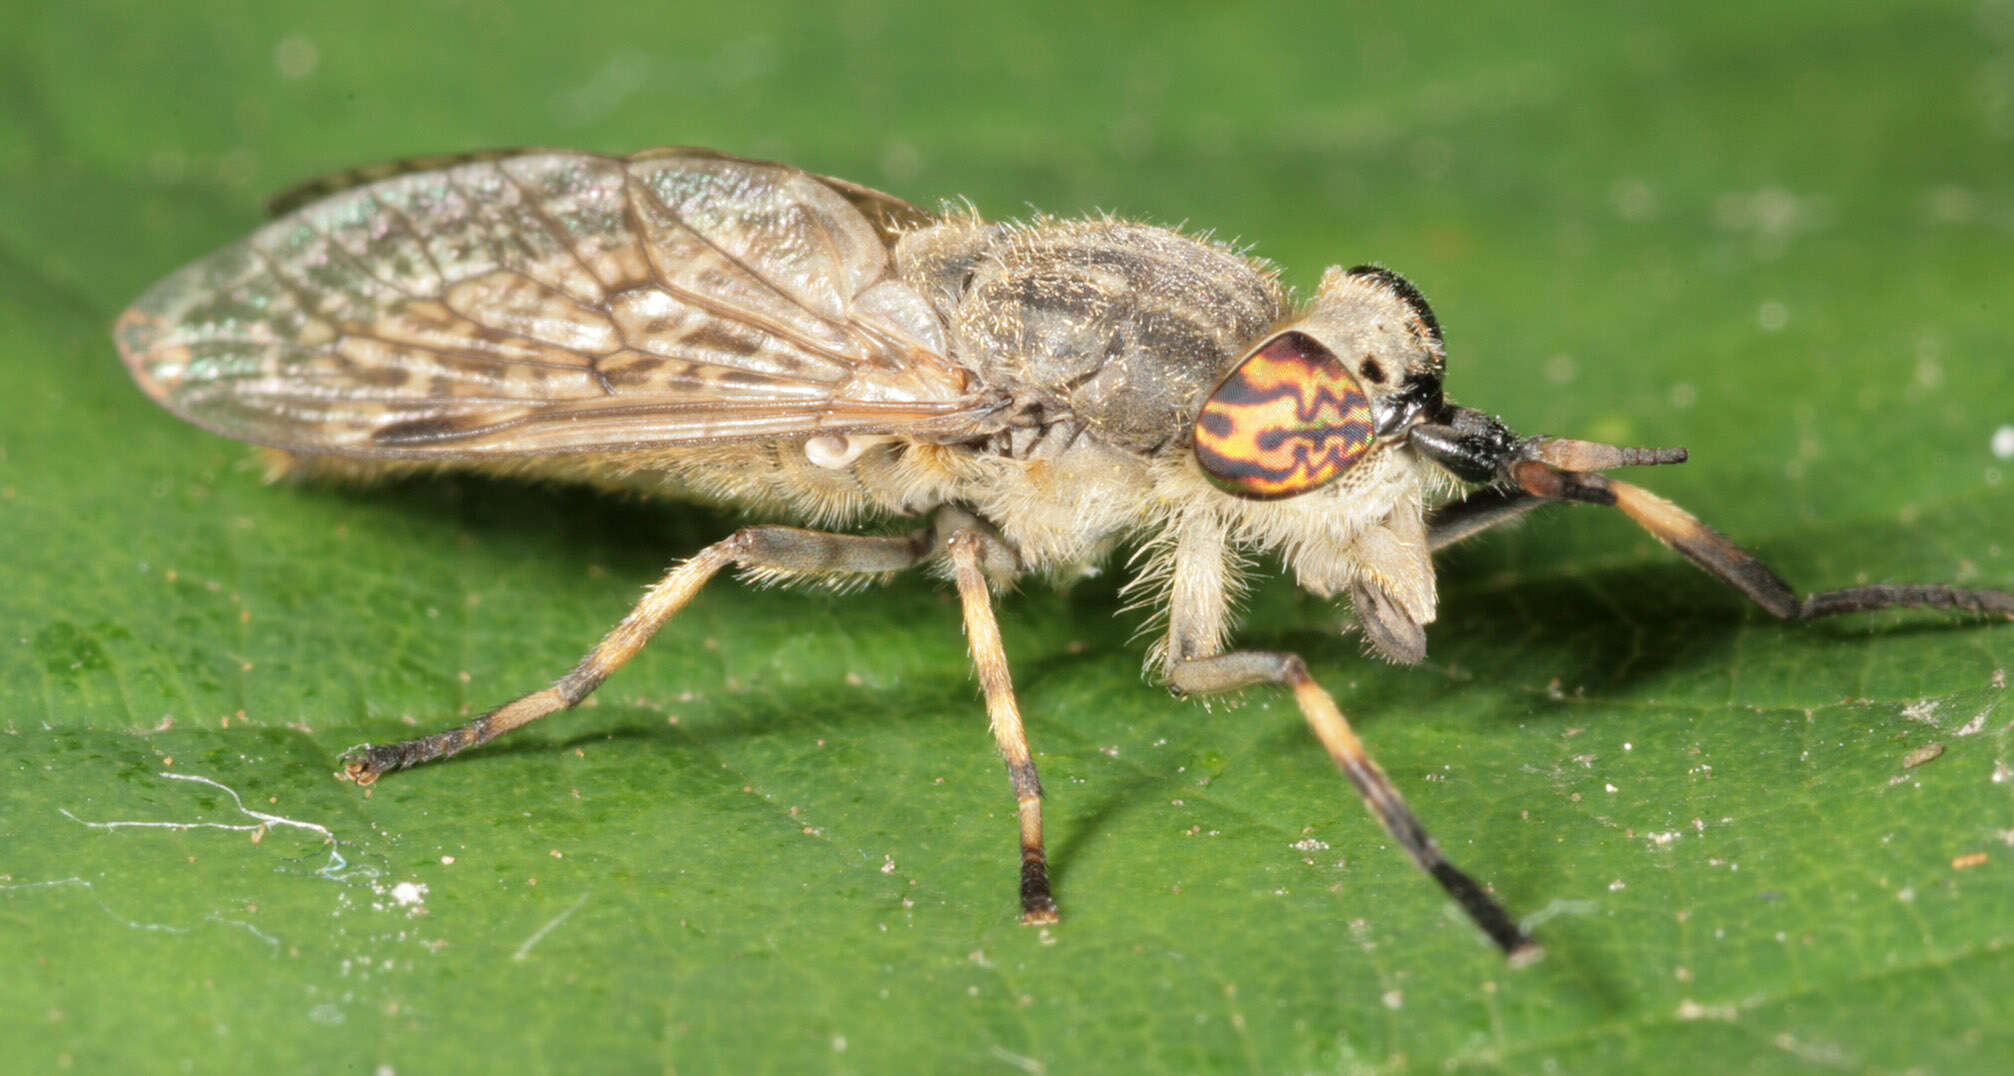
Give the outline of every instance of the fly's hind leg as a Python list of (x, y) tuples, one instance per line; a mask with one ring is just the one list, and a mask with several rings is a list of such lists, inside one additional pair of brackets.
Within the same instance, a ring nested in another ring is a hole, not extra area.
[(932, 535), (928, 529), (897, 536), (842, 535), (777, 526), (743, 528), (681, 563), (649, 589), (632, 611), (567, 674), (549, 687), (518, 698), (459, 727), (415, 739), (363, 748), (347, 759), (341, 776), (368, 785), (384, 774), (453, 755), (550, 714), (577, 705), (629, 659), (720, 570), (730, 566), (782, 574), (880, 574), (913, 566), (931, 553)]

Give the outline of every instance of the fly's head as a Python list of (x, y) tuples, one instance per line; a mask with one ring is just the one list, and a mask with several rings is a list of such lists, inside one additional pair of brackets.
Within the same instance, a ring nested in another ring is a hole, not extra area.
[(1398, 660), (1416, 660), (1425, 650), (1420, 626), (1434, 619), (1434, 583), (1424, 530), (1432, 473), (1409, 443), (1410, 430), (1441, 415), (1445, 350), (1438, 322), (1419, 292), (1398, 274), (1367, 266), (1327, 272), (1311, 304), (1258, 337), (1204, 395), (1189, 432), (1188, 507), (1220, 522), (1228, 544), (1250, 552), (1277, 552), (1302, 589), (1324, 598), (1347, 594), (1376, 649)]
[(1277, 550), (1304, 589), (1323, 597), (1345, 593), (1373, 650), (1394, 661), (1415, 663), (1425, 655), (1424, 625), (1435, 619), (1436, 601), (1428, 518), (1435, 490), (1459, 482), (1502, 485), (1544, 498), (1604, 501), (1608, 487), (1592, 472), (1615, 466), (1683, 460), (1683, 451), (1622, 448), (1560, 438), (1519, 438), (1492, 416), (1448, 402), (1442, 390), (1446, 356), (1440, 326), (1418, 289), (1390, 270), (1368, 266), (1327, 273), (1312, 304), (1297, 316), (1263, 334), (1214, 385), (1198, 409), (1189, 441), (1196, 468), (1210, 485), (1195, 484), (1193, 495), (1208, 501), (1208, 514), (1227, 522), (1230, 542), (1251, 549)]
[(1341, 479), (1376, 450), (1402, 443), (1419, 422), (1440, 420), (1446, 407), (1441, 390), (1446, 354), (1438, 323), (1423, 297), (1408, 281), (1389, 270), (1365, 265), (1352, 270), (1331, 269), (1322, 282), (1313, 305), (1300, 316), (1272, 331), (1233, 366), (1205, 399), (1197, 415), (1192, 440), (1197, 463), (1211, 483), (1232, 496), (1256, 500), (1279, 500), (1309, 494)]
[(1446, 349), (1437, 320), (1420, 292), (1398, 274), (1373, 265), (1329, 270), (1312, 305), (1303, 315), (1272, 331), (1238, 361), (1205, 399), (1193, 427), (1192, 448), (1201, 471), (1217, 489), (1246, 500), (1273, 501), (1299, 498), (1350, 477), (1379, 452), (1399, 448), (1462, 483), (1529, 485), (1533, 466), (1582, 473), (1632, 465), (1681, 462), (1684, 450), (1631, 448), (1565, 438), (1518, 436), (1492, 415), (1452, 403), (1442, 393)]

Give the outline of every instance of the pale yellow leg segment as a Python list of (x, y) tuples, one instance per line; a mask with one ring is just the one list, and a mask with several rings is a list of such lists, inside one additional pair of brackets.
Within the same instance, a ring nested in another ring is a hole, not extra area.
[(968, 644), (985, 698), (991, 728), (1004, 758), (1017, 801), (1021, 854), (1020, 891), (1023, 924), (1057, 923), (1060, 914), (1051, 894), (1043, 840), (1041, 809), (1042, 790), (1012, 686), (1011, 676), (981, 563), (987, 538), (975, 529), (955, 529), (944, 542), (960, 596)]
[(1245, 650), (1179, 661), (1171, 670), (1171, 686), (1187, 694), (1215, 693), (1267, 682), (1288, 686), (1312, 731), (1361, 796), (1368, 810), (1414, 861), (1440, 885), (1505, 953), (1520, 963), (1535, 958), (1541, 950), (1483, 887), (1448, 861), (1380, 767), (1376, 764), (1331, 696), (1311, 676), (1301, 658), (1291, 653)]
[(550, 687), (521, 697), (459, 727), (416, 739), (366, 748), (345, 761), (343, 777), (368, 785), (383, 774), (452, 755), (545, 716), (578, 704), (634, 655), (722, 568), (732, 565), (799, 573), (882, 573), (916, 564), (929, 550), (929, 532), (893, 537), (837, 535), (791, 528), (763, 526), (743, 529), (678, 565), (650, 589), (626, 617), (565, 676)]

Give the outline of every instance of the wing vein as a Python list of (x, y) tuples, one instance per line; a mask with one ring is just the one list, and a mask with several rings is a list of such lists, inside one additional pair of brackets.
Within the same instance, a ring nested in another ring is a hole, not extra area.
[(314, 297), (316, 293), (287, 272), (282, 261), (259, 246), (255, 238), (244, 240), (244, 246), (270, 272), (277, 283), (293, 300), (305, 317), (326, 323), (328, 319), (324, 315)]
[[(818, 342), (806, 339), (792, 329), (718, 298), (695, 292), (661, 279), (655, 286), (671, 296), (717, 317), (749, 326), (788, 342), (804, 352), (818, 356), (844, 367), (852, 367), (860, 357), (831, 350)], [(731, 370), (745, 369), (736, 365), (700, 360), (687, 360), (702, 365)], [(639, 348), (638, 344), (625, 336), (625, 342), (632, 348)]]
[[(691, 225), (683, 215), (644, 186), (641, 191), (678, 226), (765, 289), (816, 320), (843, 330), (845, 326), (836, 324), (826, 315), (805, 305), (802, 300), (785, 291), (765, 275), (722, 247), (712, 238)], [(643, 248), (654, 273), (668, 290), (678, 290), (666, 278), (652, 245), (644, 242)], [(836, 355), (808, 341), (801, 341), (792, 333), (778, 331), (777, 335), (802, 343), (809, 350), (848, 362), (853, 356)], [(629, 172), (625, 169), (626, 186), (641, 186)], [(753, 317), (741, 317), (745, 323), (758, 324)]]
[(403, 209), (383, 198), (374, 190), (371, 195), (374, 204), (388, 212), (399, 228), (405, 232), (433, 269), (435, 277), (439, 282), (440, 290), (443, 295), (453, 283), (433, 253), (431, 246), (414, 226), (410, 218)]
[[(360, 277), (374, 282), (410, 301), (417, 301), (423, 298), (396, 282), (378, 274), (367, 261), (357, 256), (304, 213), (295, 218), (295, 223), (306, 229), (318, 238)], [(372, 195), (374, 205), (385, 207), (384, 203)], [(268, 264), (279, 264), (270, 260)]]
[(516, 189), (525, 202), (527, 209), (581, 271), (585, 278), (594, 282), (597, 288), (602, 294), (602, 306), (606, 306), (608, 297), (605, 284), (581, 255), (568, 229), (548, 213), (544, 205), (533, 193), (533, 189), (519, 180), (499, 163), (496, 168), (506, 182)]
[[(546, 369), (569, 373), (585, 374), (589, 369), (579, 364), (555, 362), (533, 358), (494, 354), (480, 351), (445, 348), (389, 337), (349, 323), (336, 323), (338, 337), (348, 337), (376, 341), (393, 348), (421, 351), (449, 358), (457, 358), (478, 363), (489, 363)], [(344, 358), (331, 347), (329, 353), (339, 358)]]
[[(477, 197), (462, 181), (463, 168), (450, 168), (441, 173), (447, 183), (470, 211), (470, 227), (479, 237), (489, 255), (489, 261), (496, 269), (514, 272), (505, 254), (505, 249), (496, 236), (505, 231), (494, 209), (487, 200)], [(520, 240), (514, 245), (528, 260), (532, 252)], [(484, 162), (501, 173), (500, 165), (496, 161)], [(473, 168), (476, 162), (471, 162), (467, 167)]]

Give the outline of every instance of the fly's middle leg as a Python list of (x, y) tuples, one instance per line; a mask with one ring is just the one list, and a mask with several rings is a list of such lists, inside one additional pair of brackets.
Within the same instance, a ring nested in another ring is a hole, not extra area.
[(1003, 756), (1017, 802), (1021, 856), (1019, 889), (1023, 924), (1039, 925), (1057, 922), (1060, 916), (1050, 888), (1041, 817), (1042, 789), (1016, 699), (1002, 639), (992, 609), (985, 568), (989, 553), (1012, 558), (1001, 542), (975, 526), (953, 526), (943, 541), (960, 597), (968, 644), (985, 699), (991, 728)]

